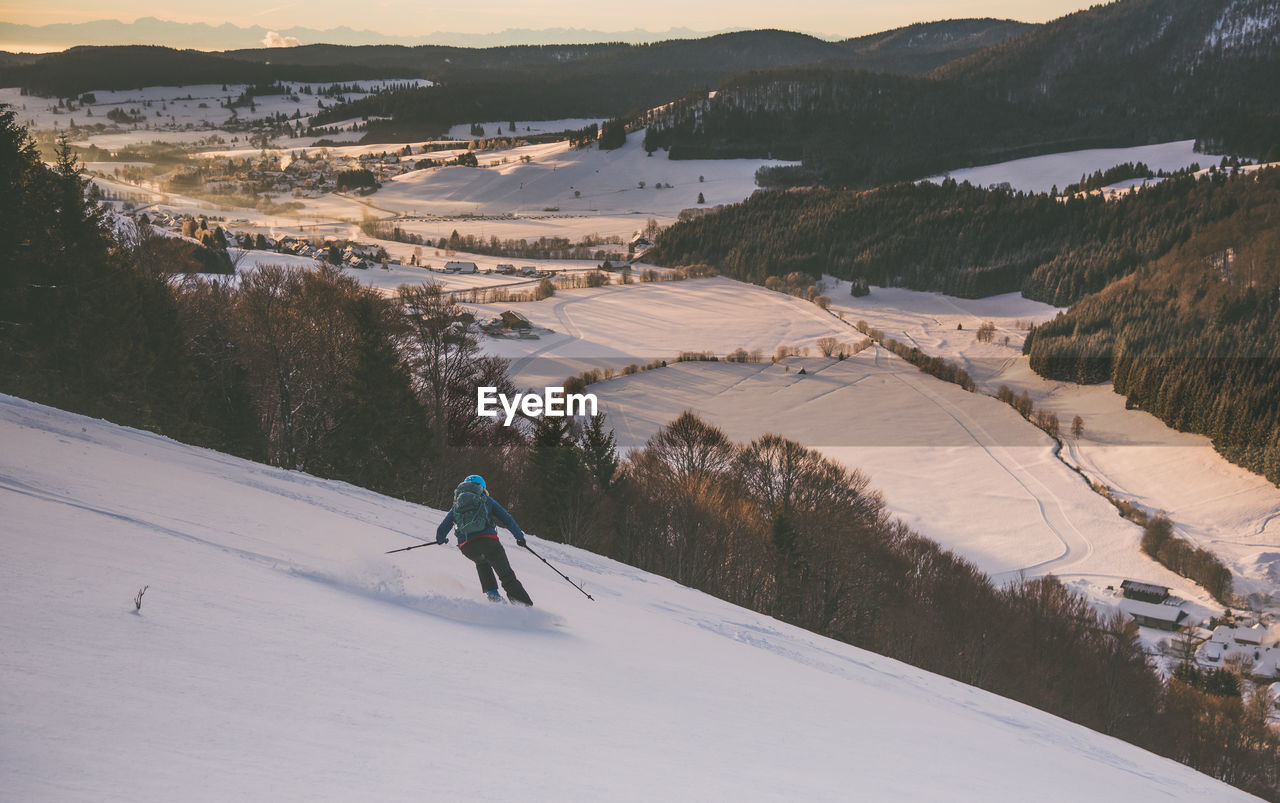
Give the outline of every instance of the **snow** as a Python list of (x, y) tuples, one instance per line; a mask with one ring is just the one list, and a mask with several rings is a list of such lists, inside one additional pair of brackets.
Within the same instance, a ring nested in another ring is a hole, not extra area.
[[(1221, 603), (1139, 552), (1141, 530), (1090, 489), (1083, 478), (1053, 455), (1053, 441), (991, 396), (1001, 384), (1031, 395), (1036, 407), (1056, 413), (1065, 434), (1078, 413), (1085, 423), (1082, 438), (1065, 437), (1064, 459), (1147, 511), (1169, 514), (1178, 535), (1221, 556), (1234, 573), (1237, 592), (1270, 594), (1280, 585), (1280, 489), (1220, 458), (1206, 438), (1171, 431), (1147, 412), (1127, 409), (1109, 385), (1087, 387), (1042, 379), (1033, 373), (1020, 349), (1028, 326), (1054, 317), (1059, 309), (1011, 294), (973, 300), (892, 288), (874, 288), (868, 297), (852, 298), (847, 281), (823, 280), (833, 313), (794, 298), (723, 278), (561, 291), (546, 301), (513, 305), (471, 305), (483, 319), (510, 307), (523, 313), (540, 331), (538, 340), (484, 339), (484, 350), (512, 359), (512, 375), (521, 387), (553, 385), (588, 368), (614, 368), (706, 349), (721, 357), (738, 347), (762, 351), (766, 362), (779, 345), (807, 347), (812, 357), (779, 364), (684, 363), (592, 385), (623, 448), (635, 448), (687, 408), (695, 411), (741, 442), (776, 431), (867, 473), (894, 513), (922, 532), (971, 560), (998, 581), (1053, 573), (1106, 608), (1116, 606), (1120, 581), (1131, 579), (1167, 586), (1185, 600), (1195, 621), (1220, 613)], [(862, 319), (886, 335), (962, 365), (978, 383), (979, 395), (935, 379), (878, 348), (839, 363), (816, 357), (816, 339), (830, 335), (847, 344), (863, 340), (852, 325)], [(978, 343), (974, 334), (984, 320), (996, 325), (992, 343)], [(1166, 636), (1145, 634), (1152, 645)]]
[(1280, 43), (1280, 3), (1273, 0), (1233, 0), (1224, 10), (1204, 39), (1203, 48), (1209, 50), (1231, 51)]
[(579, 130), (593, 124), (602, 125), (605, 118), (565, 118), (565, 119), (534, 121), (515, 121), (515, 131), (510, 131), (510, 121), (493, 121), (479, 124), (485, 133), (481, 135), (472, 134), (470, 124), (461, 124), (451, 127), (446, 135), (448, 139), (470, 140), (475, 139), (526, 136), (542, 134), (553, 134), (573, 130)]
[(937, 182), (949, 177), (959, 182), (967, 181), (976, 186), (988, 186), (1008, 183), (1012, 189), (1028, 192), (1047, 193), (1056, 185), (1061, 191), (1071, 184), (1079, 182), (1082, 176), (1130, 162), (1144, 162), (1154, 171), (1172, 172), (1198, 163), (1205, 166), (1218, 161), (1216, 156), (1194, 152), (1194, 139), (1153, 145), (1124, 148), (1091, 149), (1042, 155), (989, 165), (954, 170), (925, 180)]
[[(1075, 414), (1085, 422), (1083, 438), (1065, 437), (1066, 457), (1090, 476), (1151, 513), (1165, 512), (1171, 519), (1179, 536), (1220, 556), (1233, 571), (1236, 593), (1268, 595), (1280, 590), (1280, 488), (1220, 457), (1207, 437), (1174, 431), (1146, 411), (1126, 409), (1123, 397), (1115, 393), (1110, 383), (1088, 386), (1046, 379), (1035, 374), (1021, 351), (1026, 324), (1051, 319), (1059, 310), (1012, 294), (973, 301), (900, 289), (874, 288), (869, 297), (851, 298), (843, 281), (828, 291), (834, 309), (851, 321), (862, 319), (899, 341), (919, 346), (925, 353), (955, 362), (967, 370), (984, 393), (994, 394), (1000, 385), (1031, 394), (1037, 408), (1055, 412), (1066, 433)], [(992, 343), (977, 343), (974, 331), (984, 319), (997, 325)]]
[(1133, 599), (1123, 599), (1119, 607), (1127, 613), (1140, 615), (1149, 618), (1169, 622), (1177, 622), (1181, 615), (1180, 608), (1176, 605), (1152, 603)]
[(817, 339), (834, 335), (850, 343), (862, 338), (810, 303), (721, 277), (671, 282), (637, 283), (559, 292), (545, 301), (512, 305), (470, 305), (483, 320), (511, 307), (526, 316), (536, 327), (553, 330), (536, 340), (484, 340), (484, 350), (513, 360), (510, 373), (521, 386), (556, 385), (588, 368), (622, 368), (631, 363), (645, 364), (654, 360), (672, 360), (683, 351), (710, 351), (720, 358), (736, 349), (759, 350), (767, 361), (780, 344), (815, 349)]
[[(552, 300), (515, 306), (544, 331), (537, 340), (486, 340), (486, 349), (511, 358), (517, 382), (533, 386), (555, 384), (587, 368), (642, 364), (687, 350), (725, 354), (740, 347), (770, 356), (779, 345), (809, 346), (824, 335), (855, 343), (862, 338), (847, 325), (861, 318), (927, 353), (960, 362), (988, 394), (1003, 383), (1057, 414), (1065, 428), (1077, 413), (1085, 420), (1086, 435), (1066, 440), (1066, 460), (1150, 512), (1167, 511), (1179, 535), (1225, 558), (1242, 593), (1272, 594), (1280, 583), (1280, 490), (1219, 458), (1206, 438), (1172, 432), (1145, 412), (1127, 410), (1108, 385), (1086, 388), (1037, 378), (1020, 353), (1026, 322), (1044, 320), (1058, 310), (1011, 295), (972, 301), (879, 288), (865, 299), (850, 299), (847, 284), (828, 283), (827, 293), (847, 324), (801, 301), (723, 279), (558, 292)], [(812, 411), (813, 426), (797, 435), (873, 475), (894, 509), (914, 525), (1004, 579), (1021, 570), (1066, 576), (1104, 605), (1114, 601), (1105, 587), (1125, 576), (1176, 586), (1180, 582), (1136, 553), (1137, 529), (1120, 519), (1049, 453), (1047, 443), (1027, 423), (970, 411), (995, 446), (1030, 448), (1030, 453), (975, 449), (983, 435), (965, 436), (945, 403), (929, 395), (937, 383), (879, 354), (884, 389), (846, 409), (839, 394), (810, 399), (794, 388), (766, 403), (750, 399), (742, 414), (693, 392), (703, 373), (760, 371), (761, 367), (684, 366), (680, 404), (660, 397), (666, 390), (658, 371), (631, 378), (638, 389), (614, 422), (631, 424), (633, 445), (690, 404), (738, 418), (737, 438), (748, 439), (778, 427), (797, 409)], [(643, 132), (633, 132), (621, 150), (571, 149), (564, 142), (477, 153), (482, 168), (434, 168), (401, 174), (367, 199), (333, 195), (302, 200), (303, 209), (285, 216), (248, 209), (223, 210), (207, 202), (100, 179), (104, 188), (128, 198), (157, 199), (174, 212), (236, 216), (231, 231), (365, 240), (357, 222), (366, 215), (395, 220), (404, 230), (434, 239), (458, 232), (499, 239), (615, 235), (628, 239), (651, 218), (668, 224), (702, 192), (708, 206), (741, 200), (751, 194), (760, 160), (674, 161), (642, 151)], [(1187, 141), (1142, 147), (1056, 154), (952, 173), (956, 179), (1042, 191), (1076, 181), (1081, 175), (1131, 160), (1169, 171), (1208, 158)], [(210, 110), (186, 109), (219, 87), (186, 87), (99, 94), (99, 104), (149, 101), (212, 124), (228, 112), (209, 102)], [(508, 284), (509, 277), (448, 275), (407, 266), (352, 272), (360, 281), (388, 293), (401, 284), (437, 279), (453, 290)], [(168, 137), (207, 147), (239, 146), (217, 130), (136, 131), (99, 136), (121, 144)], [(504, 261), (554, 270), (583, 270), (584, 263), (456, 254), (487, 270)], [(307, 259), (253, 251), (241, 264), (313, 264)], [(997, 325), (994, 343), (976, 344), (972, 333), (984, 319)], [(331, 148), (347, 156), (400, 149), (398, 144)], [(391, 255), (407, 262), (415, 246), (382, 241)], [(1184, 582), (1181, 593), (1207, 610), (1218, 608)], [(438, 267), (448, 256), (424, 245), (422, 260)], [(274, 113), (283, 96), (270, 96), (258, 104), (261, 113)], [(880, 426), (874, 433), (848, 428), (853, 418)], [(848, 377), (864, 389), (876, 386), (870, 373)], [(1010, 517), (994, 527), (988, 519), (993, 508)], [(35, 107), (51, 101), (14, 96), (14, 101)], [(510, 305), (477, 308), (487, 318)], [(546, 128), (591, 121), (547, 121)], [(872, 358), (870, 352), (831, 376)], [(48, 121), (65, 119), (44, 108)], [(913, 425), (901, 433), (907, 410)], [(900, 383), (925, 383), (909, 392)], [(285, 156), (297, 143), (274, 151)]]
[[(337, 99), (318, 94), (335, 82), (308, 83), (284, 81), (296, 91), (309, 86), (313, 94), (299, 93), (297, 102), (282, 94), (255, 96), (252, 108), (245, 106), (232, 110), (221, 105), (239, 97), (248, 84), (219, 84), (176, 86), (156, 86), (126, 90), (91, 90), (93, 104), (76, 104), (76, 110), (57, 109), (58, 100), (22, 94), (19, 88), (0, 88), (0, 102), (12, 105), (17, 113), (18, 122), (34, 129), (67, 128), (72, 119), (81, 127), (100, 123), (112, 125), (106, 114), (113, 109), (138, 110), (147, 128), (135, 128), (126, 123), (126, 134), (88, 136), (84, 141), (104, 147), (117, 147), (171, 137), (176, 134), (195, 135), (182, 141), (193, 143), (213, 132), (227, 138), (248, 134), (228, 134), (225, 130), (213, 131), (230, 123), (261, 120), (282, 113), (293, 123), (299, 122), (305, 127), (311, 117), (320, 110), (320, 102), (332, 107)], [(366, 92), (343, 94), (347, 100), (360, 99), (388, 86), (414, 84), (429, 87), (432, 82), (421, 79), (392, 79), (388, 80), (365, 80), (337, 83), (357, 85)]]
[(1053, 574), (1103, 607), (1116, 604), (1116, 592), (1124, 578), (1136, 578), (1165, 585), (1192, 602), (1187, 611), (1201, 619), (1221, 609), (1202, 590), (1139, 553), (1140, 528), (1124, 520), (1074, 472), (1053, 457), (1051, 440), (1003, 403), (927, 376), (883, 349), (873, 347), (843, 361), (815, 357), (791, 359), (782, 364), (685, 363), (592, 385), (622, 447), (636, 448), (684, 410), (693, 410), (740, 443), (773, 432), (811, 447), (868, 476), (873, 487), (882, 492), (890, 511), (917, 530), (966, 558), (997, 582)]
[(550, 208), (565, 214), (640, 214), (672, 219), (683, 209), (697, 207), (697, 196), (702, 192), (705, 206), (741, 201), (755, 191), (754, 174), (761, 166), (791, 164), (774, 160), (742, 159), (720, 160), (670, 160), (662, 151), (649, 156), (643, 148), (644, 131), (631, 132), (624, 147), (604, 152), (594, 147), (571, 149), (567, 142), (531, 145), (503, 151), (476, 152), (481, 168), (455, 167), (413, 171), (385, 183), (374, 198), (378, 206), (408, 214), (460, 215), (465, 214), (488, 215), (541, 213)]
[[(589, 553), (531, 537), (531, 546), (592, 592), (594, 604), (508, 540), (514, 567), (539, 607), (524, 610), (482, 602), (472, 567), (450, 547), (383, 555), (431, 534), (443, 514), (339, 483), (259, 465), (9, 397), (0, 397), (0, 507), (5, 525), (0, 573), (0, 642), (5, 645), (0, 701), (0, 783), (8, 799), (34, 801), (293, 799), (330, 800), (827, 799), (852, 795), (867, 799), (1023, 800), (1135, 799), (1246, 800), (1248, 796), (1181, 765), (1013, 702), (791, 627)], [(141, 611), (134, 611), (133, 596), (146, 585)]]

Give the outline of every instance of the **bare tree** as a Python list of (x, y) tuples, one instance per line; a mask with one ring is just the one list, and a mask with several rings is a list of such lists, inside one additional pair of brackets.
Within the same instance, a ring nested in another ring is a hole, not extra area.
[(515, 388), (506, 376), (508, 360), (481, 355), (472, 327), (473, 317), (435, 282), (399, 287), (397, 299), (408, 322), (407, 333), (402, 348), (411, 372), (415, 389), (428, 417), (428, 449), (433, 458), (431, 477), (427, 478), (428, 493), (437, 497), (456, 472), (447, 459), (457, 452), (449, 446), (497, 445), (516, 435), (496, 419), (481, 419), (475, 415), (476, 387), (495, 386), (500, 393), (513, 393)]

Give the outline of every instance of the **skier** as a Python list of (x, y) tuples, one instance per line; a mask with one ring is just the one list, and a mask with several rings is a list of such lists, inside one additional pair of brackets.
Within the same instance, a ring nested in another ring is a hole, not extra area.
[(459, 547), (463, 554), (475, 563), (482, 588), (490, 600), (497, 602), (504, 601), (497, 589), (499, 579), (510, 601), (532, 607), (532, 601), (511, 568), (506, 552), (498, 539), (494, 517), (514, 535), (518, 545), (525, 546), (525, 535), (514, 519), (498, 502), (488, 495), (485, 481), (480, 475), (470, 475), (455, 489), (453, 506), (437, 529), (436, 543), (446, 544), (450, 529), (456, 526)]

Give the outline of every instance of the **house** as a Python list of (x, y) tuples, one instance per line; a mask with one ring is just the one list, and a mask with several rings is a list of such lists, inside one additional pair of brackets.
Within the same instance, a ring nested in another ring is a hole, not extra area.
[(1214, 629), (1211, 636), (1200, 648), (1198, 655), (1200, 665), (1209, 668), (1222, 667), (1231, 656), (1241, 656), (1252, 662), (1251, 674), (1258, 677), (1273, 678), (1280, 672), (1280, 644), (1262, 648), (1261, 642), (1265, 632), (1261, 627), (1233, 627), (1226, 625), (1220, 625)]
[(531, 322), (524, 316), (512, 310), (507, 310), (499, 314), (504, 328), (508, 329), (523, 330), (527, 330), (532, 328)]
[(506, 275), (515, 274), (517, 270), (513, 264), (505, 263), (501, 263), (495, 266), (495, 272)]
[(1183, 621), (1189, 615), (1177, 605), (1160, 604), (1127, 598), (1120, 602), (1120, 609), (1132, 618), (1139, 626), (1156, 628), (1173, 632), (1179, 630)]
[(1246, 627), (1233, 627), (1226, 625), (1218, 625), (1210, 636), (1210, 641), (1220, 643), (1230, 648), (1237, 647), (1248, 649), (1253, 649), (1259, 647), (1265, 632), (1260, 626)]
[(1274, 678), (1280, 675), (1280, 645), (1275, 645), (1259, 650), (1255, 655), (1255, 660), (1252, 672), (1255, 676)]
[(537, 267), (532, 265), (521, 266), (520, 273), (521, 275), (530, 277), (537, 276), (539, 272)]
[(1125, 598), (1158, 604), (1162, 603), (1170, 596), (1170, 588), (1126, 579), (1121, 584), (1121, 589)]
[(454, 272), (464, 274), (473, 274), (478, 272), (477, 266), (474, 262), (458, 261), (448, 261), (444, 266), (444, 270), (448, 272)]

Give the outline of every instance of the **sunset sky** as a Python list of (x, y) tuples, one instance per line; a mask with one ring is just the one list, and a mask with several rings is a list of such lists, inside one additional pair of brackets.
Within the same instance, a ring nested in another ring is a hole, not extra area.
[(819, 0), (798, 4), (780, 3), (775, 0), (704, 0), (696, 4), (681, 0), (649, 0), (643, 3), (611, 0), (547, 0), (538, 3), (503, 0), (487, 3), (393, 0), (309, 0), (305, 2), (240, 0), (161, 6), (141, 0), (115, 0), (106, 11), (99, 0), (59, 0), (49, 3), (34, 3), (27, 0), (0, 0), (0, 21), (33, 25), (82, 22), (111, 18), (129, 22), (144, 15), (172, 21), (277, 28), (296, 26), (324, 29), (340, 26), (416, 36), (436, 32), (490, 33), (512, 28), (580, 28), (607, 31), (642, 29), (661, 31), (678, 26), (704, 31), (732, 28), (778, 28), (837, 36), (850, 36), (890, 29), (914, 22), (966, 17), (992, 17), (1041, 22), (1090, 6), (1085, 0)]

